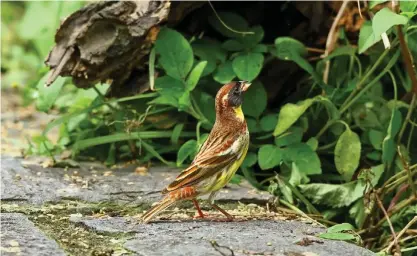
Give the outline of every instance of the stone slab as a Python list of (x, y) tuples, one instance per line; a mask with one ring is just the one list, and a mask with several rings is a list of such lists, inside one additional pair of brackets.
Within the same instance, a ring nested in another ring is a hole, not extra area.
[[(154, 202), (162, 197), (159, 192), (174, 179), (180, 170), (167, 167), (153, 167), (144, 174), (137, 174), (134, 169), (138, 166), (132, 165), (118, 168), (110, 169), (99, 163), (80, 163), (80, 168), (43, 168), (39, 159), (23, 159), (1, 156), (1, 200), (6, 201), (21, 201), (38, 205), (48, 202), (57, 202), (63, 199), (78, 200), (89, 202), (112, 201), (118, 203), (130, 203), (137, 204)], [(271, 196), (267, 193), (254, 190), (246, 181), (239, 185), (231, 184), (220, 192), (216, 198), (218, 200), (252, 202), (267, 201)]]
[[(347, 242), (327, 240), (318, 238), (314, 235), (324, 231), (324, 229), (296, 221), (257, 220), (238, 222), (226, 222), (196, 221), (192, 220), (179, 222), (175, 221), (146, 224), (140, 224), (132, 219), (119, 217), (99, 219), (84, 217), (75, 217), (70, 220), (98, 232), (134, 232), (135, 236), (124, 244), (125, 248), (140, 255), (152, 256), (169, 255), (217, 256), (221, 254), (219, 250), (225, 255), (233, 255), (237, 256), (244, 255), (312, 255), (328, 256), (341, 255), (369, 256), (375, 254), (363, 248)], [(304, 245), (296, 244), (304, 239)]]
[(65, 253), (58, 245), (55, 241), (45, 236), (25, 215), (18, 213), (0, 213), (1, 225), (1, 241), (0, 254), (5, 256), (8, 255), (18, 255), (23, 256), (27, 255), (48, 256), (52, 255), (57, 256), (66, 255)]

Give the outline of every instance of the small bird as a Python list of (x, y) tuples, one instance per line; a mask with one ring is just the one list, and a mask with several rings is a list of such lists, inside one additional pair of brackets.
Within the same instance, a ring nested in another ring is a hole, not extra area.
[(211, 206), (225, 215), (228, 221), (233, 220), (233, 217), (214, 203), (214, 198), (217, 192), (229, 182), (242, 163), (248, 150), (249, 144), (249, 133), (241, 106), (243, 101), (243, 93), (248, 89), (251, 84), (246, 81), (233, 81), (221, 87), (215, 98), (216, 121), (207, 139), (202, 146), (189, 167), (181, 172), (174, 181), (165, 188), (161, 193), (166, 195), (158, 204), (145, 213), (142, 217), (142, 223), (147, 223), (154, 217), (170, 206), (182, 200), (192, 200), (200, 218), (205, 218), (196, 199), (197, 197), (209, 194), (208, 201)]

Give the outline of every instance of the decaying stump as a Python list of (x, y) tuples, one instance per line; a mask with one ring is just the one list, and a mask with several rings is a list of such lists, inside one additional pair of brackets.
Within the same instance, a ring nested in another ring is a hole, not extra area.
[(194, 8), (188, 4), (171, 4), (169, 0), (154, 1), (135, 0), (137, 1), (112, 1), (94, 2), (75, 12), (63, 21), (55, 36), (55, 45), (44, 63), (51, 68), (46, 84), (50, 85), (59, 76), (71, 76), (76, 87), (85, 88), (91, 88), (95, 83), (111, 80), (111, 87), (110, 94), (115, 97), (134, 93), (132, 87), (137, 92), (144, 89), (147, 85), (147, 80), (143, 78), (146, 70), (143, 64), (147, 61), (147, 56), (153, 43), (156, 39), (160, 24), (168, 20), (174, 24)]

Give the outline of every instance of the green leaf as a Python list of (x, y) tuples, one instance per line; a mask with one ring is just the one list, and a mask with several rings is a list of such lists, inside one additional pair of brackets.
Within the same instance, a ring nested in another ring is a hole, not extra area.
[(248, 152), (242, 164), (242, 167), (251, 167), (256, 164), (257, 160), (257, 155), (254, 153), (252, 152)]
[(372, 145), (375, 149), (380, 150), (382, 149), (382, 144), (384, 137), (384, 133), (380, 131), (374, 129), (370, 129), (368, 135), (369, 133), (369, 139)]
[[(219, 32), (223, 35), (231, 38), (242, 37), (242, 33), (237, 33), (229, 29), (230, 28), (236, 31), (243, 32), (248, 32), (249, 30), (249, 26), (246, 20), (239, 15), (234, 13), (228, 12), (218, 12), (220, 19), (217, 17), (213, 15), (214, 16), (209, 17), (209, 22), (213, 28)], [(226, 23), (227, 27), (224, 25)]]
[(299, 143), (301, 142), (303, 135), (303, 129), (300, 127), (292, 126), (294, 127), (291, 127), (283, 134), (275, 138), (275, 144), (279, 147), (285, 147), (292, 144)]
[(174, 97), (174, 98), (178, 99), (183, 95), (185, 91), (185, 87), (183, 82), (177, 79), (173, 78), (169, 76), (165, 76), (161, 77), (158, 77), (155, 81), (155, 88), (161, 95), (165, 95)]
[(184, 111), (188, 110), (191, 105), (190, 93), (189, 91), (185, 91), (182, 96), (178, 99), (179, 109), (180, 111)]
[(337, 224), (333, 226), (328, 228), (327, 233), (335, 233), (345, 231), (353, 231), (356, 229), (349, 223), (340, 223), (342, 224)]
[(260, 121), (260, 125), (262, 130), (266, 132), (270, 132), (274, 130), (276, 124), (278, 119), (278, 116), (275, 114), (271, 114), (264, 116)]
[(332, 59), (336, 57), (343, 56), (354, 56), (356, 52), (357, 49), (354, 47), (350, 45), (347, 45), (336, 48), (329, 56), (328, 56), (322, 60), (324, 62)]
[(387, 134), (383, 140), (382, 147), (382, 160), (384, 164), (388, 167), (390, 167), (394, 158), (396, 152), (396, 148), (394, 140), (401, 127), (402, 123), (402, 117), (401, 113), (398, 109), (394, 109), (392, 112), (391, 119), (388, 127)]
[(380, 4), (383, 3), (387, 2), (387, 0), (371, 0), (373, 1), (369, 1), (369, 8), (371, 9)]
[(200, 109), (205, 118), (212, 124), (214, 124), (216, 116), (215, 109), (215, 101), (214, 97), (209, 94), (205, 92), (201, 92), (197, 97), (198, 101), (201, 105)]
[(236, 75), (242, 80), (251, 81), (255, 79), (259, 74), (263, 66), (264, 58), (263, 54), (257, 53), (252, 53), (248, 52), (250, 53), (243, 53), (235, 58), (232, 63), (233, 70)]
[(207, 61), (207, 64), (203, 71), (202, 76), (205, 76), (212, 73), (216, 68), (218, 62), (223, 63), (226, 61), (226, 51), (222, 49), (220, 44), (214, 41), (200, 39), (193, 42), (192, 46), (194, 54), (202, 61)]
[(192, 68), (194, 59), (193, 55), (193, 51), (189, 43), (181, 34), (174, 30), (167, 28), (162, 28), (158, 35), (155, 45), (156, 52), (160, 55), (159, 62), (164, 69), (168, 75), (179, 80), (184, 80)]
[(376, 13), (372, 21), (372, 26), (374, 35), (380, 36), (383, 33), (388, 31), (392, 26), (397, 25), (403, 25), (407, 23), (408, 19), (405, 17), (401, 15), (394, 13), (390, 8), (386, 7)]
[(214, 80), (222, 84), (224, 84), (228, 83), (233, 80), (236, 76), (236, 75), (233, 70), (232, 63), (231, 61), (227, 61), (227, 62), (221, 64), (214, 73), (213, 76)]
[(289, 103), (283, 106), (280, 111), (277, 124), (273, 133), (274, 136), (278, 136), (284, 132), (299, 119), (306, 110), (311, 106), (314, 101), (314, 99), (307, 99), (303, 101), (301, 101), (296, 104)]
[(272, 52), (279, 58), (283, 60), (294, 60), (294, 56), (306, 56), (307, 54), (307, 50), (303, 43), (302, 43), (295, 39), (288, 37), (280, 37), (275, 40), (276, 52)]
[(201, 61), (196, 65), (189, 75), (186, 82), (186, 88), (188, 91), (192, 91), (198, 83), (203, 72), (203, 71), (207, 65), (207, 61)]
[(417, 1), (400, 1), (400, 8), (402, 12), (415, 12), (417, 8)]
[(188, 141), (182, 145), (178, 152), (177, 158), (177, 162), (176, 163), (179, 168), (185, 160), (196, 153), (197, 149), (197, 141), (195, 140), (190, 140)]
[(318, 141), (315, 137), (311, 137), (306, 143), (313, 151), (316, 151), (318, 146)]
[(267, 105), (267, 93), (262, 83), (258, 81), (255, 81), (244, 94), (242, 107), (244, 114), (253, 117), (257, 118), (262, 114), (265, 109)]
[(250, 28), (250, 31), (255, 33), (253, 34), (247, 34), (240, 38), (240, 40), (247, 48), (251, 48), (255, 46), (262, 41), (262, 40), (264, 36), (264, 31), (262, 27), (260, 26), (257, 26)]
[(335, 240), (340, 240), (344, 241), (349, 240), (354, 240), (355, 238), (356, 237), (352, 234), (346, 233), (323, 233), (318, 236), (321, 238)]
[(262, 44), (259, 44), (255, 46), (251, 49), (251, 52), (256, 53), (264, 53), (268, 52), (268, 49), (266, 45)]
[(358, 199), (363, 197), (363, 193), (366, 185), (363, 185), (357, 181), (353, 181), (343, 184), (332, 184), (318, 183), (314, 183), (303, 185), (299, 185), (302, 192), (307, 198), (311, 199), (313, 203), (325, 205), (329, 206), (333, 208), (338, 208), (348, 206)]
[(178, 123), (180, 124), (177, 124), (174, 128), (172, 132), (171, 139), (171, 144), (175, 144), (174, 145), (178, 144), (179, 138), (182, 131), (184, 127), (184, 124), (182, 123)]
[(361, 228), (365, 220), (366, 216), (365, 210), (364, 201), (363, 199), (359, 199), (353, 204), (349, 211), (349, 214), (351, 218), (355, 220), (355, 223), (358, 228)]
[(39, 97), (37, 99), (36, 103), (37, 109), (43, 112), (47, 112), (53, 105), (59, 94), (64, 84), (65, 84), (66, 78), (59, 76), (50, 86), (46, 87), (45, 84), (48, 74), (47, 74), (38, 82), (37, 87), (39, 93)]
[(226, 41), (222, 44), (222, 48), (228, 51), (235, 52), (243, 50), (245, 47), (240, 41), (233, 39), (231, 39)]
[(259, 149), (258, 154), (258, 159), (259, 165), (262, 170), (267, 170), (279, 165), (282, 159), (282, 150), (277, 147), (274, 145), (264, 145)]
[(340, 136), (337, 142), (334, 153), (335, 154), (334, 159), (337, 171), (343, 176), (346, 181), (350, 181), (359, 164), (361, 153), (361, 144), (359, 136), (354, 132), (347, 127), (346, 131)]
[(316, 152), (312, 150), (309, 146), (303, 143), (296, 143), (298, 144), (293, 144), (284, 149), (284, 159), (286, 163), (291, 162), (295, 163), (300, 172), (306, 175), (320, 174), (322, 173), (321, 164), (320, 160)]
[(372, 22), (368, 21), (365, 21), (362, 26), (360, 30), (358, 44), (358, 53), (361, 54), (363, 53), (373, 45), (381, 40), (381, 35), (375, 36), (372, 26)]

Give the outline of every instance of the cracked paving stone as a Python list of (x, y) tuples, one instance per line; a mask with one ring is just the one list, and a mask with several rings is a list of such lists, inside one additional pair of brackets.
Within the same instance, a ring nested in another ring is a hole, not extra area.
[[(97, 232), (108, 232), (112, 233), (125, 232), (131, 232), (135, 233), (133, 238), (129, 239), (124, 245), (125, 248), (140, 255), (152, 256), (163, 255), (183, 255), (204, 256), (233, 255), (239, 256), (244, 255), (317, 255), (324, 256), (345, 255), (370, 256), (375, 254), (363, 248), (347, 242), (320, 239), (314, 235), (324, 231), (322, 228), (295, 221), (282, 221), (260, 220), (240, 222), (214, 222), (206, 221), (160, 222), (148, 224), (140, 224), (130, 218), (114, 217), (97, 219), (79, 216), (70, 219), (70, 221), (80, 224)], [(307, 238), (310, 242), (306, 247), (296, 243)]]
[(23, 256), (27, 255), (48, 256), (53, 255), (55, 256), (66, 255), (64, 251), (60, 248), (57, 243), (44, 235), (25, 215), (18, 213), (0, 213), (1, 225), (1, 241), (0, 254), (5, 256), (8, 255), (18, 255)]
[[(58, 202), (63, 199), (78, 200), (89, 202), (111, 201), (117, 203), (130, 203), (134, 204), (149, 203), (159, 200), (162, 196), (159, 192), (174, 179), (180, 170), (167, 167), (152, 167), (145, 175), (135, 174), (136, 165), (113, 169), (110, 169), (99, 163), (79, 163), (80, 168), (45, 168), (41, 166), (39, 159), (24, 159), (1, 156), (1, 189), (2, 201), (12, 201), (40, 205), (47, 202)], [(267, 193), (254, 190), (247, 182), (242, 182), (241, 186), (232, 184), (220, 191), (215, 200), (250, 202), (266, 202), (271, 196)]]

